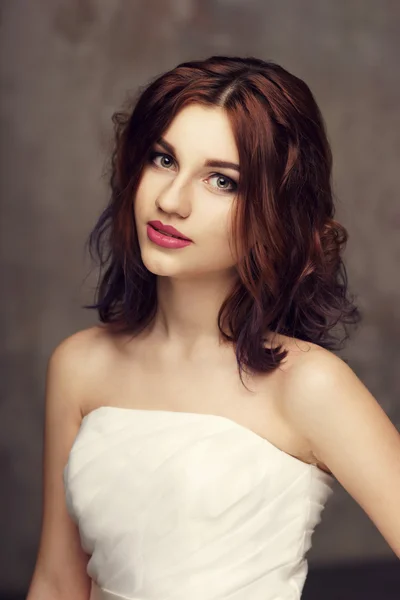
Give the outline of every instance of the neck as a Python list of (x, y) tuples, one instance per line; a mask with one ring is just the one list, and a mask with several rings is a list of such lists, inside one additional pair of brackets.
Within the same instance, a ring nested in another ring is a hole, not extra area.
[(229, 293), (236, 279), (236, 273), (230, 272), (221, 278), (221, 272), (203, 277), (182, 279), (158, 276), (157, 281), (157, 294), (158, 304), (156, 316), (152, 325), (150, 334), (155, 341), (161, 343), (169, 349), (188, 356), (201, 349), (215, 347), (221, 345), (221, 335), (217, 324), (218, 313), (223, 302)]

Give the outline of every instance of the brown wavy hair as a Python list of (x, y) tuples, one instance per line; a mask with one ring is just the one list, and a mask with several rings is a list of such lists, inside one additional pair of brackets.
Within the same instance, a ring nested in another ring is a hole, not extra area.
[[(100, 272), (95, 304), (84, 307), (98, 310), (100, 321), (108, 324), (113, 331), (137, 334), (150, 324), (157, 311), (156, 276), (147, 269), (142, 262), (133, 212), (133, 203), (142, 172), (154, 143), (159, 139), (181, 109), (191, 103), (224, 108), (232, 126), (238, 150), (241, 171), (234, 213), (233, 244), (236, 252), (238, 280), (221, 306), (218, 316), (218, 327), (224, 339), (234, 344), (240, 377), (243, 369), (259, 372), (274, 371), (287, 354), (281, 345), (267, 349), (264, 342), (267, 330), (318, 344), (330, 350), (338, 350), (349, 336), (348, 325), (357, 325), (361, 318), (360, 310), (349, 296), (346, 270), (341, 256), (348, 237), (347, 229), (333, 218), (335, 210), (331, 185), (332, 157), (322, 115), (308, 86), (301, 80), (277, 64), (254, 58), (214, 56), (206, 60), (186, 62), (152, 80), (125, 109), (114, 114), (115, 145), (111, 161), (111, 198), (88, 239), (91, 258), (100, 260)], [(341, 339), (331, 333), (337, 324), (345, 330)]]

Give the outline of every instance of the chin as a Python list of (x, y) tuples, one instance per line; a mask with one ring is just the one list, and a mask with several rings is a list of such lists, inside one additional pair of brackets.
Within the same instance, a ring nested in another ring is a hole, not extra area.
[(189, 274), (188, 273), (184, 273), (180, 261), (179, 257), (175, 256), (160, 255), (156, 256), (154, 252), (145, 252), (147, 251), (141, 253), (142, 260), (146, 268), (153, 274), (159, 276), (175, 277)]
[[(191, 249), (173, 250), (151, 247), (146, 242), (141, 248), (141, 257), (144, 265), (148, 271), (157, 276), (181, 279), (202, 278), (218, 274), (222, 277), (229, 276), (237, 276), (236, 268), (230, 256), (224, 257), (218, 263), (215, 259), (215, 253), (211, 256), (200, 256), (195, 254), (188, 255), (186, 251)], [(203, 260), (196, 263), (196, 259), (202, 258)]]

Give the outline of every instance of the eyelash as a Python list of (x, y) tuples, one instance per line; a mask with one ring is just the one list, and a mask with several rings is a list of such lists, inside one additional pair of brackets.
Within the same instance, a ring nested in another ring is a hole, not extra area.
[[(230, 185), (231, 185), (233, 189), (229, 189), (217, 188), (220, 192), (225, 193), (232, 193), (236, 192), (237, 188), (237, 183), (228, 177), (220, 173), (212, 173), (209, 177), (220, 177), (228, 181)], [(149, 156), (149, 160), (153, 165), (155, 158), (162, 157), (168, 157), (171, 161), (175, 162), (174, 158), (170, 155), (165, 153), (153, 151)], [(154, 165), (158, 168), (169, 170), (165, 167), (159, 167), (158, 165)]]

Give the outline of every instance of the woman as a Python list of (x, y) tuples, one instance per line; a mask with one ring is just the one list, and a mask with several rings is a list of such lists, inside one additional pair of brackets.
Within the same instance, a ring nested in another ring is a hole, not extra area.
[(95, 305), (102, 325), (76, 333), (61, 343), (50, 357), (47, 375), (43, 530), (28, 600), (191, 599), (279, 600), (300, 598), (307, 571), (306, 554), (311, 545), (311, 537), (336, 478), (369, 515), (396, 554), (400, 557), (400, 436), (384, 412), (347, 364), (332, 352), (338, 345), (331, 331), (336, 324), (358, 324), (361, 314), (348, 296), (346, 274), (341, 255), (348, 233), (335, 219), (331, 188), (331, 155), (320, 112), (307, 85), (277, 65), (253, 58), (212, 57), (208, 60), (183, 64), (155, 79), (138, 97), (133, 110), (116, 115), (116, 145), (112, 160), (111, 199), (90, 237), (90, 248), (99, 254), (103, 270)]

